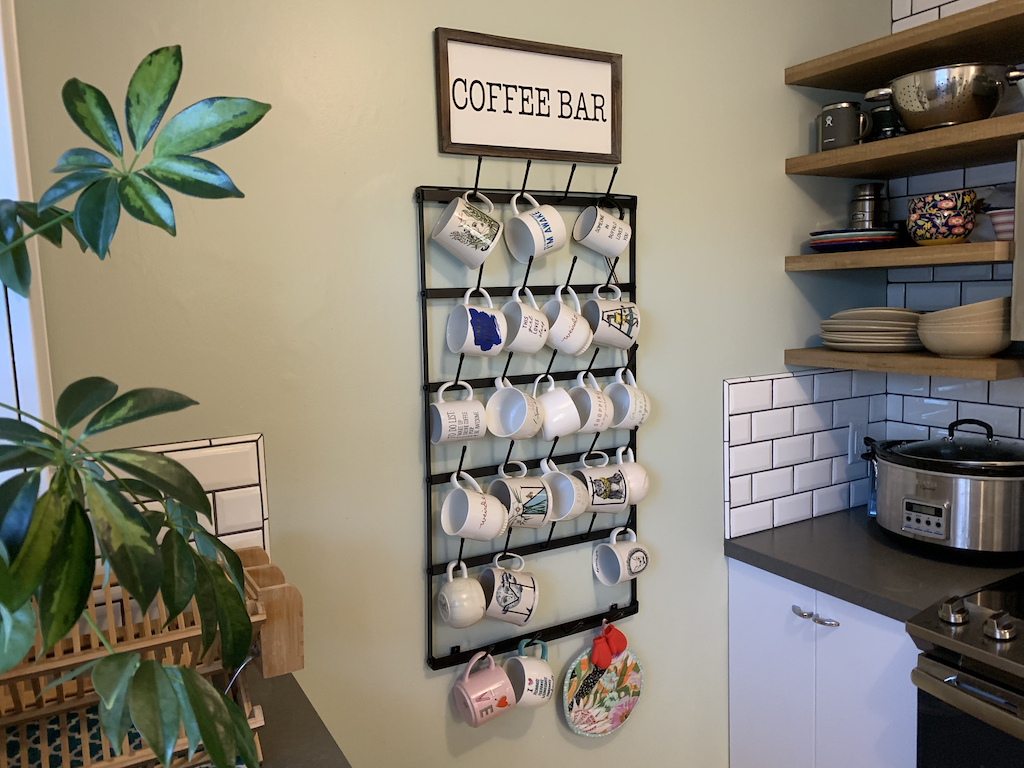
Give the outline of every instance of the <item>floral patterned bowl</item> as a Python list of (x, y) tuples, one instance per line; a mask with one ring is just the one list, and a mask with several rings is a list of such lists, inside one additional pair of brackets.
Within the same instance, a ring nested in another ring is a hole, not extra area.
[(975, 223), (975, 214), (971, 208), (965, 211), (951, 210), (917, 213), (910, 213), (907, 220), (907, 230), (912, 239), (919, 245), (936, 245), (961, 243), (970, 235)]
[(921, 213), (951, 211), (957, 211), (963, 213), (969, 211), (973, 212), (978, 202), (977, 193), (972, 189), (957, 190), (937, 193), (912, 198), (909, 202), (909, 210), (910, 214)]

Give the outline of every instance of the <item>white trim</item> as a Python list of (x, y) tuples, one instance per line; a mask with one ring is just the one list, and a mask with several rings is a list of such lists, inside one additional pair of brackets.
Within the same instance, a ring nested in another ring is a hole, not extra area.
[[(4, 61), (14, 157), (19, 197), (24, 200), (35, 200), (32, 189), (26, 124), (16, 29), (14, 0), (0, 0), (0, 32)], [(33, 277), (30, 289), (29, 303), (39, 399), (40, 417), (52, 423), (54, 416), (54, 397), (49, 353), (44, 301), (37, 241), (33, 239), (27, 243)], [(72, 247), (73, 243), (69, 242), (66, 247)]]

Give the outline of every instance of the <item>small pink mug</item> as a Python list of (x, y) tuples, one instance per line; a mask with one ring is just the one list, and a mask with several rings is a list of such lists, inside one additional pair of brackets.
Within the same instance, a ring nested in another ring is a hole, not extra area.
[[(479, 652), (472, 657), (454, 688), (453, 692), (459, 712), (470, 726), (476, 727), (511, 709), (516, 703), (515, 691), (507, 674), (502, 667), (496, 666), (492, 657), (484, 652)], [(489, 666), (472, 674), (471, 672), (476, 663), (485, 658)]]

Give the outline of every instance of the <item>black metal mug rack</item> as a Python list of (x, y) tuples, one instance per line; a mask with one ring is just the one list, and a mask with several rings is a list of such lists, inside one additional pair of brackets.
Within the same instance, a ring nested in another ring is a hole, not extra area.
[[(514, 651), (524, 637), (547, 642), (601, 626), (603, 620), (616, 621), (639, 612), (636, 578), (630, 582), (630, 601), (627, 605), (611, 604), (607, 610), (539, 629), (531, 629), (510, 638), (466, 650), (454, 645), (446, 655), (434, 655), (435, 579), (446, 572), (447, 562), (435, 562), (434, 538), (439, 521), (434, 509), (434, 487), (449, 480), (451, 472), (436, 472), (435, 447), (430, 441), (430, 398), (444, 382), (431, 380), (431, 358), (438, 354), (450, 354), (444, 344), (443, 334), (430, 335), (429, 312), (430, 303), (462, 298), (472, 284), (462, 287), (428, 288), (427, 269), (431, 251), (441, 252), (430, 245), (429, 233), (433, 222), (426, 221), (428, 203), (446, 204), (467, 190), (463, 188), (420, 186), (414, 191), (418, 214), (422, 357), (422, 389), (424, 424), (426, 536), (426, 635), (428, 667), (437, 670), (465, 663), (476, 653), (483, 650), (493, 655)], [(584, 207), (606, 201), (623, 209), (634, 232), (628, 247), (628, 280), (619, 282), (615, 270), (618, 260), (605, 260), (609, 278), (603, 283), (573, 285), (577, 291), (592, 291), (600, 285), (616, 284), (628, 299), (636, 303), (636, 197), (611, 193), (611, 183), (606, 193), (571, 193), (567, 185), (565, 193), (529, 191), (540, 205)], [(524, 556), (607, 539), (614, 528), (594, 528), (599, 515), (593, 512), (586, 534), (554, 535), (558, 522), (550, 524), (547, 540), (512, 546), (512, 552)], [(546, 369), (557, 382), (574, 378), (582, 371), (590, 371), (596, 376), (613, 376), (619, 367), (625, 367), (636, 375), (636, 344), (623, 365), (592, 369), (598, 353), (596, 348), (586, 368), (551, 371), (558, 352), (551, 354)], [(489, 564), (495, 556), (508, 552), (516, 528), (509, 526), (503, 547), (464, 557), (465, 539), (460, 541), (458, 558), (471, 568)], [(476, 477), (496, 476), (500, 465), (465, 466), (468, 446), (464, 442), (457, 471)], [(496, 205), (507, 204), (517, 192), (526, 191), (526, 176), (521, 190), (497, 189), (478, 189), (480, 164), (474, 189), (483, 193)], [(508, 354), (503, 375), (514, 385), (533, 382), (542, 372), (505, 376), (514, 353)], [(555, 454), (558, 437), (552, 443), (547, 457), (557, 464), (579, 458), (579, 453)], [(516, 285), (483, 286), (492, 297), (510, 297)], [(475, 389), (492, 387), (496, 372), (483, 378), (461, 379)], [(529, 285), (531, 291), (537, 296), (555, 294), (556, 285)], [(627, 527), (637, 530), (637, 507), (630, 506)], [(636, 429), (630, 431), (627, 446), (637, 453)], [(532, 264), (531, 259), (518, 286), (526, 286)], [(530, 470), (539, 467), (540, 459), (521, 460)], [(481, 287), (485, 263), (476, 274), (475, 286)], [(574, 257), (564, 284), (569, 284), (578, 257)], [(454, 379), (459, 382), (463, 363), (461, 356)], [(506, 461), (511, 457), (514, 441), (508, 447)], [(594, 434), (592, 451), (602, 433)], [(539, 362), (545, 359), (541, 352), (535, 356)]]

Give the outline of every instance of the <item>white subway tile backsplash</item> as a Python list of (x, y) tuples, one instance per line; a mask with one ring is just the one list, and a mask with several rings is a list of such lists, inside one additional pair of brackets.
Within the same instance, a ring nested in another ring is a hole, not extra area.
[[(901, 177), (888, 180), (888, 198), (893, 198), (907, 195), (907, 177)], [(906, 13), (898, 17), (894, 12), (893, 19), (895, 20), (910, 13), (909, 1), (906, 5)], [(905, 0), (893, 0), (894, 7), (898, 4)]]
[(794, 493), (813, 490), (831, 484), (831, 459), (826, 459), (809, 463), (794, 466)]
[(751, 503), (751, 475), (746, 475), (733, 478), (729, 480), (730, 489), (728, 501), (731, 507), (743, 506)]
[(751, 414), (744, 414), (729, 417), (729, 426), (728, 441), (730, 445), (736, 446), (745, 444), (751, 442)]
[(889, 373), (887, 376), (887, 392), (891, 394), (929, 396), (930, 390), (929, 377), (924, 375), (919, 375), (896, 373)]
[(778, 467), (785, 467), (800, 463), (811, 461), (813, 448), (813, 435), (809, 434), (776, 440), (773, 444), (773, 466)]
[(866, 477), (867, 475), (867, 462), (859, 459), (852, 464), (848, 464), (846, 457), (842, 457), (832, 459), (832, 484), (837, 484)]
[(850, 484), (850, 506), (855, 507), (867, 504), (869, 499), (870, 491), (870, 480), (866, 478), (864, 479), (855, 481)]
[(772, 469), (772, 442), (761, 442), (728, 449), (729, 453), (729, 473), (731, 477)]
[(729, 392), (729, 408), (730, 414), (736, 414), (769, 409), (772, 405), (772, 389), (773, 381), (766, 381), (750, 382), (730, 385)]
[(918, 311), (936, 311), (951, 308), (960, 305), (960, 283), (908, 283), (906, 287), (906, 308)]
[(892, 421), (898, 421), (902, 420), (903, 409), (903, 395), (886, 394), (886, 419)]
[(831, 486), (813, 491), (813, 513), (815, 517), (847, 509), (850, 507), (850, 483)]
[(933, 267), (903, 267), (901, 268), (889, 268), (887, 276), (888, 282), (893, 283), (930, 282), (933, 280)]
[(927, 426), (906, 424), (897, 422), (888, 421), (886, 424), (886, 440), (923, 440), (929, 438), (929, 429)]
[(983, 381), (959, 379), (940, 377), (931, 377), (931, 397), (955, 400), (965, 400), (983, 403), (987, 401), (987, 383)]
[(756, 503), (792, 494), (793, 488), (793, 471), (790, 466), (785, 468), (754, 474), (751, 482), (752, 500)]
[(892, 283), (887, 285), (886, 304), (887, 307), (892, 307), (905, 308), (905, 284), (899, 283)]
[(912, 0), (912, 13), (919, 13), (926, 10), (938, 7), (949, 0)]
[(262, 503), (259, 485), (246, 488), (217, 492), (215, 496), (218, 535), (234, 533), (261, 528), (263, 521)]
[[(989, 186), (1016, 182), (1016, 164), (1013, 160), (1007, 162), (969, 168), (965, 172), (965, 187)], [(957, 3), (950, 3), (951, 6)]]
[[(892, 20), (895, 21), (906, 17), (910, 15), (912, 11), (912, 0), (892, 0), (891, 4), (892, 14)], [(906, 179), (900, 179), (903, 183), (903, 189), (905, 194), (906, 184)], [(892, 190), (892, 183), (890, 180), (890, 195), (895, 194)]]
[(867, 423), (869, 419), (869, 399), (865, 397), (833, 401), (833, 426), (837, 428), (857, 424)]
[(913, 15), (892, 23), (892, 33), (894, 34), (939, 19), (939, 10), (936, 8), (922, 13)]
[[(958, 418), (963, 419), (978, 419), (991, 425), (997, 435), (1008, 437), (1019, 437), (1020, 409), (995, 405), (987, 405), (972, 403), (959, 403)], [(976, 432), (983, 432), (983, 428), (972, 426), (963, 426), (962, 430)]]
[(924, 398), (908, 396), (903, 399), (903, 421), (912, 424), (919, 424), (938, 427), (945, 426), (956, 420), (957, 406), (956, 402), (931, 398)]
[(774, 527), (812, 518), (812, 494), (808, 492), (777, 499), (773, 502), (774, 508)]
[(890, 219), (893, 221), (905, 221), (909, 215), (909, 207), (910, 197), (904, 196), (890, 199)]
[(793, 407), (758, 412), (751, 415), (751, 439), (755, 442), (776, 438), (787, 437), (793, 434)]
[(976, 281), (992, 279), (992, 266), (988, 264), (974, 264), (970, 265), (938, 266), (934, 267), (934, 280), (938, 282), (945, 281)]
[(815, 460), (848, 454), (849, 427), (836, 429), (825, 432), (814, 433), (813, 457)]
[(983, 282), (963, 282), (962, 287), (962, 304), (971, 304), (992, 299), (1009, 297), (1011, 295), (1012, 281), (993, 281)]
[(814, 401), (819, 402), (829, 400), (833, 400), (850, 397), (852, 392), (852, 371), (842, 371), (834, 373), (818, 375), (814, 376)]
[(869, 422), (883, 421), (886, 419), (887, 405), (887, 395), (880, 394), (869, 397)]
[(867, 431), (867, 436), (876, 440), (886, 440), (886, 426), (887, 422), (876, 422), (874, 423), (869, 423)]
[(875, 395), (885, 393), (886, 389), (886, 374), (881, 372), (858, 371), (854, 371), (852, 375), (852, 396), (857, 397)]
[(814, 376), (799, 376), (789, 379), (776, 380), (772, 382), (773, 392), (773, 400), (772, 404), (775, 408), (808, 404), (814, 402)]
[(998, 280), (1012, 280), (1013, 265), (1009, 263), (1001, 263), (993, 265), (993, 279)]
[(794, 408), (794, 434), (801, 434), (830, 429), (832, 425), (832, 403), (825, 402), (811, 405), (798, 406)]
[[(912, 176), (908, 178), (908, 194), (912, 196), (927, 194), (934, 192), (960, 189), (964, 187), (964, 169), (953, 170)], [(924, 0), (936, 4), (940, 4), (932, 0)], [(923, 0), (915, 0), (916, 3)]]
[(259, 484), (259, 477), (256, 447), (256, 443), (242, 443), (235, 445), (226, 445), (175, 452), (172, 457), (180, 462), (197, 478), (204, 489), (213, 491), (222, 489)]
[[(970, 10), (995, 0), (955, 0), (940, 7), (940, 16), (944, 18), (963, 11)], [(973, 185), (971, 181), (966, 183), (969, 186)]]
[(772, 502), (768, 501), (757, 504), (753, 504), (730, 510), (730, 532), (732, 537), (744, 535), (771, 528), (773, 523)]
[(988, 401), (993, 404), (1020, 407), (1024, 407), (1024, 378), (1016, 378), (1000, 381), (993, 381), (989, 383), (989, 394)]
[(229, 547), (236, 550), (249, 547), (259, 547), (267, 549), (267, 545), (265, 537), (265, 529), (250, 531), (222, 536), (221, 540)]

